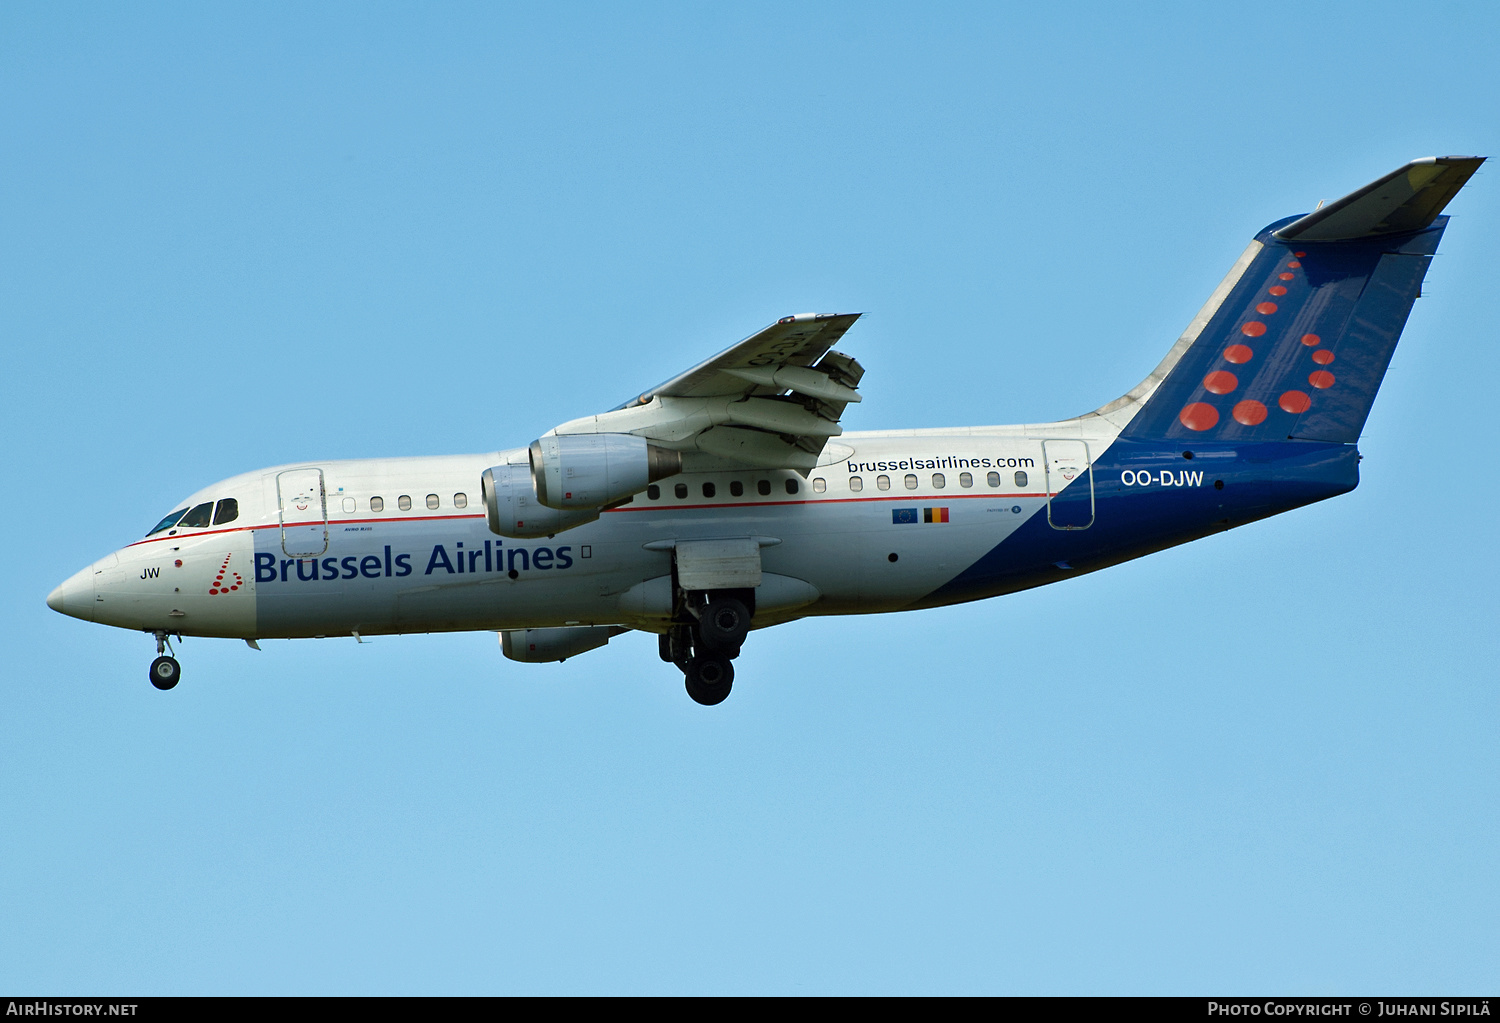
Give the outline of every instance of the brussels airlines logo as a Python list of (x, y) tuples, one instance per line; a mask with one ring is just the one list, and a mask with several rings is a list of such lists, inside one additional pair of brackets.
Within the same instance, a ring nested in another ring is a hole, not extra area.
[[(503, 541), (485, 540), (483, 545), (466, 549), (463, 542), (433, 545), (422, 576), (504, 573), (514, 580), (523, 572), (565, 570), (574, 566), (571, 546), (503, 547)], [(261, 584), (403, 577), (414, 574), (413, 555), (409, 553), (394, 553), (391, 546), (385, 545), (381, 553), (355, 554), (317, 558), (283, 558), (272, 552), (260, 552), (255, 555), (256, 582)]]
[[(226, 555), (214, 581), (209, 590), (210, 596), (239, 590), (244, 584), (243, 578), (236, 572), (230, 572), (229, 566), (232, 555)], [(226, 581), (226, 576), (232, 576), (232, 582)]]

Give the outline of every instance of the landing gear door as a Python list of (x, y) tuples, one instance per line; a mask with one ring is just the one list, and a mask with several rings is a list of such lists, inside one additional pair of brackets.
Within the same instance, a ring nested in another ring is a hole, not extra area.
[(685, 541), (678, 541), (674, 550), (679, 587), (684, 590), (754, 589), (762, 583), (760, 548), (756, 538), (741, 538)]
[(322, 555), (327, 550), (328, 540), (325, 485), (321, 468), (287, 470), (277, 475), (277, 482), (283, 550), (288, 557), (303, 558)]
[(1086, 442), (1079, 440), (1044, 440), (1043, 445), (1045, 479), (1048, 498), (1048, 521), (1052, 528), (1062, 530), (1076, 530), (1089, 528), (1093, 524), (1095, 511), (1094, 489), (1090, 453)]

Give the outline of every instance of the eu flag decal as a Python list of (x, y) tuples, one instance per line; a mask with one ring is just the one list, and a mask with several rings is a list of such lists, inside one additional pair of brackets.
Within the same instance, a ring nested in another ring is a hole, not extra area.
[(892, 508), (892, 520), (893, 524), (915, 524), (919, 521), (917, 508)]
[(923, 509), (925, 523), (947, 523), (949, 520), (949, 509), (946, 507), (929, 507)]

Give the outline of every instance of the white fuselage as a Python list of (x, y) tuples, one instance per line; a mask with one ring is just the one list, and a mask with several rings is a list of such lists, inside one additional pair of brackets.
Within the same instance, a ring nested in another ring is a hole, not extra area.
[[(1087, 418), (1042, 426), (851, 433), (830, 444), (817, 467), (805, 473), (748, 469), (681, 473), (586, 524), (538, 539), (507, 539), (489, 532), (480, 491), (480, 474), (513, 453), (301, 463), (234, 476), (192, 495), (183, 506), (234, 498), (239, 515), (226, 524), (166, 529), (118, 550), (67, 581), (52, 597), (60, 611), (123, 628), (245, 639), (607, 624), (660, 631), (671, 616), (672, 545), (682, 540), (756, 537), (765, 578), (758, 596), (757, 627), (806, 616), (902, 610), (942, 586), (1047, 507), (1075, 479), (1065, 462), (1095, 460), (1119, 430), (1104, 418)], [(295, 509), (289, 503), (284, 473), (319, 470), (325, 502)]]

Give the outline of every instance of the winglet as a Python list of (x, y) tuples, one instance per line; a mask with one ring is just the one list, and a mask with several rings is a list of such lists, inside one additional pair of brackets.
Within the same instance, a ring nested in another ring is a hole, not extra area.
[(1277, 239), (1311, 242), (1341, 241), (1422, 230), (1429, 226), (1484, 161), (1484, 157), (1448, 156), (1414, 160), (1395, 171), (1297, 220), (1273, 233)]

